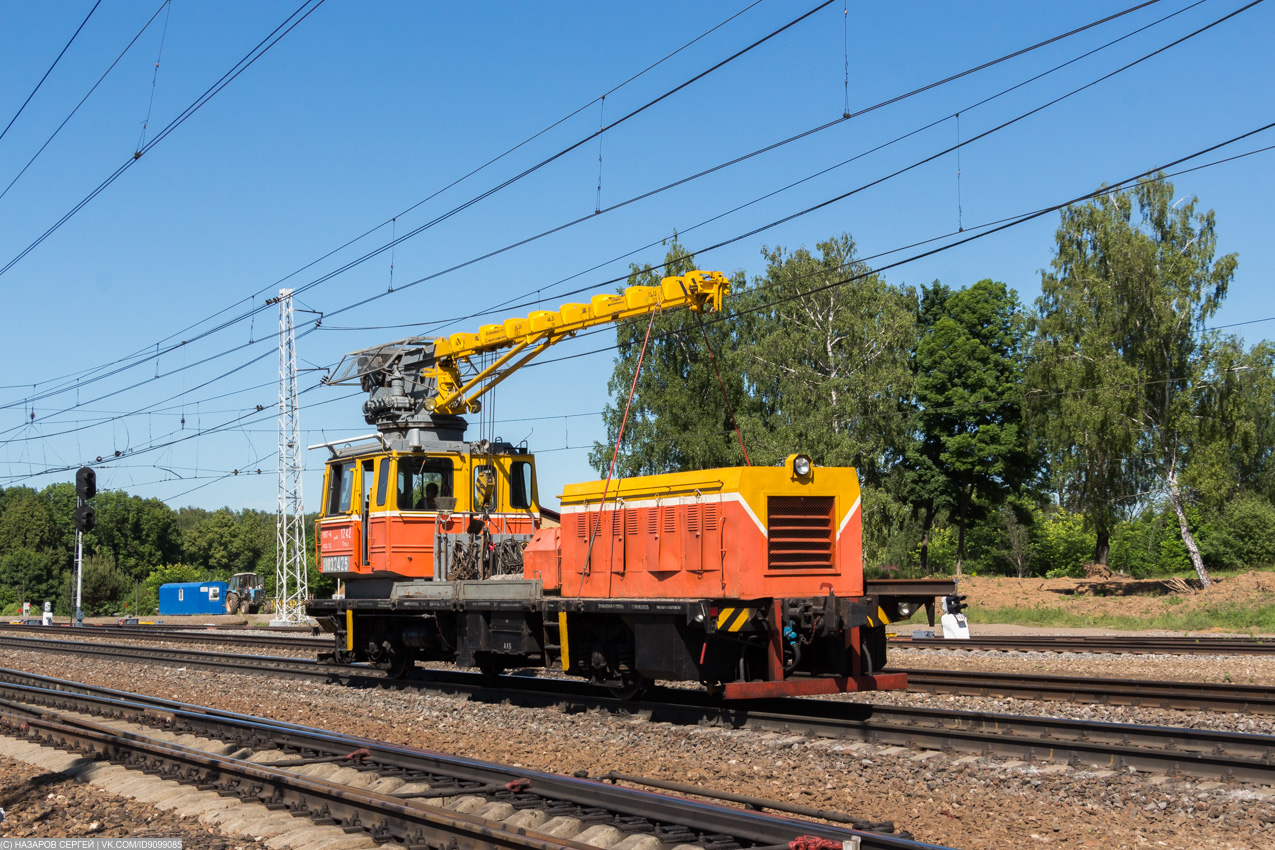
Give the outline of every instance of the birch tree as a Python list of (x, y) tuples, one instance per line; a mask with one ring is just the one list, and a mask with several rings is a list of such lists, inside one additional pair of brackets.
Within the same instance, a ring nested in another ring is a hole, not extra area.
[[(607, 476), (640, 357), (642, 362), (614, 472), (617, 478), (743, 464), (743, 456), (734, 432), (726, 397), (735, 409), (747, 403), (735, 357), (736, 324), (714, 313), (700, 317), (686, 309), (655, 317), (653, 324), (645, 317), (616, 325), (617, 353), (608, 389), (611, 400), (603, 410), (607, 441), (595, 443), (588, 460), (601, 477)], [(618, 290), (637, 285), (655, 286), (665, 277), (684, 274), (697, 268), (695, 259), (675, 240), (671, 243), (663, 267), (633, 266), (626, 282)], [(740, 310), (748, 295), (739, 291), (743, 280), (734, 281), (723, 312), (728, 315)], [(642, 352), (649, 325), (651, 333), (644, 358)], [(715, 351), (716, 369), (708, 345)]]
[(743, 374), (753, 402), (745, 418), (755, 463), (774, 464), (796, 451), (808, 453), (818, 464), (856, 466), (867, 485), (880, 485), (906, 443), (907, 406), (913, 383), (908, 359), (915, 340), (915, 294), (890, 285), (856, 258), (853, 238), (844, 234), (817, 245), (817, 256), (803, 247), (790, 253), (783, 248), (763, 249), (767, 272), (755, 280), (750, 297), (756, 302), (739, 329)]
[(1050, 271), (1043, 273), (1031, 374), (1037, 420), (1051, 441), (1060, 487), (1098, 532), (1095, 561), (1106, 563), (1110, 537), (1120, 506), (1154, 491), (1163, 496), (1177, 518), (1182, 539), (1203, 585), (1211, 583), (1189, 526), (1185, 506), (1191, 497), (1189, 463), (1206, 453), (1221, 432), (1207, 419), (1206, 409), (1226, 404), (1216, 396), (1223, 381), (1205, 323), (1220, 307), (1238, 262), (1234, 253), (1215, 259), (1217, 238), (1213, 211), (1197, 213), (1194, 196), (1174, 200), (1174, 186), (1162, 177), (1145, 180), (1130, 190), (1114, 191), (1063, 211), (1056, 235), (1057, 247)]

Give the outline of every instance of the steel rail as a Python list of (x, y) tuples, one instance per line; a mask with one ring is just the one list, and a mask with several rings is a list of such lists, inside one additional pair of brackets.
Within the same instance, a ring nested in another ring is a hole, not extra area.
[(1027, 674), (925, 669), (890, 669), (907, 673), (909, 690), (971, 696), (1006, 696), (1026, 699), (1067, 701), (1107, 705), (1121, 705), (1182, 710), (1206, 710), (1275, 715), (1275, 687), (1227, 683), (1206, 683), (1163, 680), (1115, 679), (1045, 674)]
[(1124, 636), (1029, 636), (972, 637), (958, 640), (947, 640), (940, 638), (893, 638), (889, 643), (899, 649), (968, 651), (1081, 652), (1133, 654), (1210, 655), (1261, 655), (1275, 653), (1275, 639), (1246, 637), (1151, 637), (1134, 635)]
[[(25, 678), (30, 684), (5, 683), (0, 701), (0, 718), (10, 729), (56, 745), (75, 744), (85, 752), (117, 759), (183, 781), (337, 820), (347, 826), (363, 825), (379, 838), (397, 840), (410, 847), (443, 846), (456, 835), (468, 846), (546, 848), (561, 847), (582, 850), (588, 845), (536, 836), (495, 823), (445, 810), (427, 799), (471, 794), (509, 803), (516, 809), (539, 807), (548, 814), (579, 814), (586, 822), (611, 823), (629, 834), (651, 833), (669, 847), (682, 842), (706, 847), (785, 848), (799, 836), (813, 836), (840, 846), (895, 850), (934, 847), (904, 837), (834, 826), (621, 787), (579, 777), (566, 777), (411, 748), (291, 724), (5, 670), (6, 678)], [(84, 713), (122, 719), (227, 742), (252, 749), (277, 749), (300, 757), (270, 766), (146, 738), (83, 717)], [(280, 765), (338, 761), (361, 769), (433, 786), (416, 794), (380, 794), (282, 770)]]
[(73, 628), (62, 626), (29, 626), (14, 624), (0, 623), (0, 632), (15, 632), (52, 639), (76, 640), (85, 637), (108, 637), (119, 640), (154, 640), (182, 643), (198, 643), (231, 646), (250, 646), (318, 651), (330, 649), (334, 639), (299, 635), (292, 637), (279, 636), (271, 634), (228, 634), (216, 630), (180, 629), (162, 629), (149, 626), (141, 627), (117, 626), (88, 626)]
[(39, 642), (0, 636), (0, 644), (44, 651), (72, 651), (150, 663), (181, 664), (326, 681), (366, 687), (417, 688), (466, 695), (479, 701), (510, 701), (526, 707), (555, 707), (568, 711), (600, 710), (645, 716), (652, 721), (794, 733), (893, 746), (1005, 756), (1030, 762), (1041, 760), (1119, 770), (1128, 769), (1275, 784), (1275, 736), (1196, 729), (886, 705), (843, 700), (781, 699), (726, 704), (701, 692), (670, 689), (659, 692), (657, 700), (623, 701), (604, 696), (582, 682), (506, 675), (493, 684), (477, 674), (419, 669), (412, 680), (390, 679), (374, 668), (351, 668), (305, 660), (254, 656), (235, 659), (218, 658), (216, 654), (181, 650), (150, 650), (139, 659), (136, 648), (89, 644), (73, 648), (60, 641)]

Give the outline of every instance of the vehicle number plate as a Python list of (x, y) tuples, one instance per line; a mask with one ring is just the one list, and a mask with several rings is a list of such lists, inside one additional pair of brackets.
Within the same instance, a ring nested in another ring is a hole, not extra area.
[(322, 559), (321, 572), (344, 571), (348, 571), (350, 563), (350, 556), (346, 555), (338, 556), (324, 556)]

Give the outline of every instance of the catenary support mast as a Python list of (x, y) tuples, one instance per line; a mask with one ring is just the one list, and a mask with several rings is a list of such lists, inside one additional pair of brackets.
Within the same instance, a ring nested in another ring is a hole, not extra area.
[(275, 624), (301, 623), (306, 620), (304, 605), (308, 595), (302, 480), (303, 466), (299, 420), (294, 315), (291, 289), (281, 289), (276, 301), (279, 305), (279, 378), (277, 465), (278, 477), (276, 544), (276, 573)]

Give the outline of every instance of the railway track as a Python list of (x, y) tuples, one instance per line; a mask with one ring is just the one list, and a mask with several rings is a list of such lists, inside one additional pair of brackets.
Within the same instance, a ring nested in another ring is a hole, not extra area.
[(827, 737), (909, 749), (930, 749), (1122, 770), (1128, 769), (1275, 784), (1275, 736), (1031, 716), (908, 707), (834, 700), (790, 699), (725, 704), (700, 692), (668, 689), (645, 701), (618, 701), (574, 680), (505, 676), (494, 682), (476, 674), (421, 669), (411, 680), (396, 680), (371, 667), (325, 665), (305, 659), (258, 656), (233, 658), (191, 650), (146, 648), (142, 657), (136, 647), (0, 636), (0, 646), (49, 652), (68, 652), (146, 663), (176, 665), (331, 682), (360, 687), (421, 688), (466, 695), (481, 701), (509, 701), (526, 707), (556, 707), (568, 711), (600, 710), (647, 717), (654, 722), (708, 725)]
[(226, 646), (251, 646), (255, 647), (311, 650), (330, 649), (333, 642), (331, 637), (312, 637), (308, 628), (305, 635), (293, 631), (291, 637), (273, 633), (265, 634), (226, 633), (226, 630), (200, 629), (193, 627), (167, 628), (155, 626), (85, 626), (81, 627), (53, 626), (31, 626), (11, 624), (0, 624), (0, 633), (18, 633), (49, 638), (74, 640), (79, 637), (107, 637), (118, 640), (142, 640), (210, 644)]
[[(937, 638), (893, 638), (890, 644), (901, 649), (932, 650), (1027, 652), (1198, 655), (1260, 655), (1275, 653), (1275, 638), (1227, 637), (1150, 637), (1131, 635), (1127, 636), (1006, 636), (948, 640)], [(34, 626), (0, 623), (0, 633), (7, 632), (72, 639), (78, 636), (103, 636), (121, 640), (160, 640), (233, 646), (319, 650), (331, 648), (332, 639), (327, 636), (312, 636), (310, 627), (287, 628), (288, 636), (273, 628), (267, 634), (243, 634), (241, 627), (187, 626), (87, 626), (72, 629), (66, 626)]]
[(1050, 700), (1184, 710), (1203, 710), (1267, 714), (1275, 714), (1275, 689), (1264, 685), (1220, 684), (1130, 679), (1112, 679), (1072, 676), (890, 668), (894, 672), (907, 672), (909, 690), (982, 697), (1003, 696), (1035, 700)]
[(947, 640), (940, 638), (893, 638), (889, 643), (902, 649), (969, 651), (1079, 652), (1134, 654), (1205, 655), (1262, 655), (1275, 653), (1275, 638), (1231, 637), (1152, 637), (1131, 635), (1127, 636), (1031, 636), (974, 637), (958, 640)]
[[(1036, 700), (1051, 700), (1185, 710), (1207, 710), (1275, 714), (1275, 690), (1266, 686), (1163, 681), (1103, 679), (1054, 675), (1004, 674), (962, 671), (892, 668), (892, 672), (904, 672), (909, 674), (909, 690), (983, 697), (1004, 696)], [(131, 631), (124, 633), (108, 628), (88, 630), (89, 634), (131, 640), (158, 640), (320, 651), (331, 648), (331, 638), (285, 637), (238, 635), (171, 634)], [(71, 640), (80, 632), (70, 634), (60, 633), (54, 640)], [(217, 664), (217, 657), (200, 662), (206, 666)]]
[[(363, 832), (378, 842), (395, 841), (412, 850), (453, 847), (587, 850), (598, 845), (623, 850), (850, 850), (924, 850), (927, 846), (895, 832), (892, 824), (868, 822), (837, 812), (805, 810), (801, 814), (844, 822), (840, 826), (797, 819), (775, 811), (800, 808), (775, 801), (742, 798), (748, 809), (659, 794), (630, 786), (658, 782), (614, 773), (602, 778), (568, 777), (441, 754), (281, 722), (6, 670), (0, 683), (0, 727), (8, 735), (110, 761), (154, 775), (343, 828), (347, 834)], [(714, 797), (712, 789), (695, 789), (696, 796)]]

